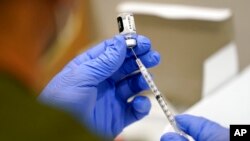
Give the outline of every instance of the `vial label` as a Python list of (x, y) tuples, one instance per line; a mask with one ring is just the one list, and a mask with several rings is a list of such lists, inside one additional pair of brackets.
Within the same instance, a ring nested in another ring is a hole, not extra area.
[(122, 17), (118, 17), (117, 19), (119, 31), (120, 33), (123, 32), (124, 28), (123, 24), (123, 20)]
[(119, 30), (120, 34), (126, 35), (131, 34), (135, 34), (136, 32), (135, 24), (133, 15), (129, 13), (123, 13), (119, 15), (117, 19), (118, 25)]

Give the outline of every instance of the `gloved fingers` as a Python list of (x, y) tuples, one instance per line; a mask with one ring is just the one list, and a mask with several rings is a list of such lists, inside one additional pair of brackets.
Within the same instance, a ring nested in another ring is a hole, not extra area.
[[(107, 46), (113, 45), (113, 42), (114, 38), (119, 38), (122, 37), (125, 41), (125, 38), (121, 35), (117, 35), (113, 38), (109, 39), (106, 40), (102, 42), (93, 48), (89, 49), (85, 54), (85, 56), (79, 58), (79, 60), (83, 60), (85, 61), (96, 58), (97, 57), (102, 53), (105, 51)], [(150, 51), (151, 46), (151, 42), (150, 41), (147, 37), (140, 35), (134, 35), (135, 40), (136, 38), (137, 44), (134, 48), (133, 46), (133, 48), (135, 52), (137, 55), (141, 55), (147, 53), (149, 51)], [(129, 57), (134, 56), (131, 50), (132, 49), (127, 48), (127, 53), (126, 57)]]
[(161, 141), (187, 141), (189, 140), (184, 137), (176, 133), (171, 132), (169, 133), (164, 134), (161, 138)]
[[(145, 67), (150, 68), (155, 66), (159, 64), (160, 60), (160, 54), (156, 51), (152, 51), (148, 52), (148, 53), (141, 56), (138, 56), (142, 62), (145, 66)], [(124, 75), (127, 75), (139, 69), (138, 68), (138, 67), (136, 63), (135, 58), (131, 58), (126, 60), (125, 61), (122, 66), (122, 70), (121, 70)]]
[(96, 86), (101, 82), (109, 77), (115, 72), (117, 71), (124, 61), (126, 54), (126, 45), (125, 41), (122, 36), (116, 36), (113, 41), (113, 44), (107, 47), (104, 53), (101, 54), (97, 57), (81, 64), (77, 67), (72, 69), (70, 74), (69, 72), (70, 78), (70, 82), (75, 81), (73, 82), (77, 82), (77, 85), (82, 86)]
[(83, 63), (84, 62), (97, 58), (97, 57), (105, 52), (110, 46), (114, 46), (116, 41), (118, 40), (122, 41), (123, 39), (125, 43), (125, 41), (124, 37), (121, 35), (117, 35), (114, 37), (103, 41), (97, 45), (89, 49), (85, 52), (81, 54), (76, 57), (65, 66), (68, 67), (72, 67), (77, 66)]
[[(68, 63), (67, 67), (69, 67), (82, 64), (84, 62), (97, 58), (100, 54), (104, 53), (108, 46), (113, 46), (114, 44), (114, 40), (116, 40), (117, 39), (126, 41), (125, 40), (124, 36), (120, 35), (116, 35), (116, 36), (110, 39), (108, 39), (89, 49), (85, 52), (81, 54), (76, 57), (70, 62)], [(139, 55), (143, 54), (149, 51), (151, 47), (151, 44), (149, 39), (141, 35), (136, 35), (135, 37), (137, 41), (137, 46), (134, 47), (134, 51)], [(128, 52), (126, 56), (128, 57), (132, 56), (132, 54), (131, 50), (127, 48)]]
[(117, 96), (119, 96), (122, 100), (126, 102), (128, 99), (129, 98), (135, 95), (144, 90), (150, 89), (149, 88), (146, 82), (141, 74), (139, 73), (140, 74), (136, 74), (127, 78), (123, 80), (117, 84), (116, 83), (117, 87), (116, 92)]
[(126, 111), (125, 120), (125, 128), (128, 125), (141, 119), (147, 115), (149, 114), (151, 108), (151, 104), (149, 99), (145, 96), (136, 96), (129, 104), (128, 102), (128, 106)]
[(229, 133), (228, 129), (225, 128), (216, 123), (202, 117), (200, 117), (189, 115), (179, 115), (175, 117), (178, 124), (183, 131), (188, 134), (192, 136), (195, 140), (199, 141), (218, 140), (229, 140)]
[[(129, 59), (125, 59), (124, 63), (122, 65), (114, 75), (112, 75), (112, 79), (116, 82), (128, 75), (132, 73), (137, 70), (138, 70), (138, 67), (136, 63), (135, 58), (127, 58)], [(142, 62), (145, 66), (145, 67), (150, 68), (155, 66), (159, 64), (160, 60), (160, 54), (157, 52), (152, 50), (143, 55), (138, 56)]]

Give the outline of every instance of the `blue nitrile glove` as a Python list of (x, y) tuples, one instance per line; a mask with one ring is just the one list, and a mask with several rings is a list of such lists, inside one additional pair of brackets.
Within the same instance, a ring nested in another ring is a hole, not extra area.
[[(141, 74), (135, 74), (128, 77), (125, 77), (137, 70), (138, 68), (136, 64), (135, 59), (130, 49), (127, 48), (124, 37), (120, 35), (118, 35), (113, 38), (105, 41), (75, 58), (59, 73), (50, 81), (39, 97), (39, 100), (47, 104), (60, 108), (69, 112), (79, 119), (83, 123), (88, 125), (93, 130), (98, 133), (110, 137), (114, 137), (120, 133), (126, 126), (142, 118), (148, 114), (151, 108), (151, 104), (148, 98), (144, 96), (136, 96), (132, 101), (128, 102), (128, 99), (133, 96), (148, 88)], [(152, 67), (158, 64), (160, 59), (159, 53), (155, 51), (151, 50), (151, 44), (148, 38), (139, 35), (135, 37), (137, 41), (137, 46), (133, 48), (138, 56), (147, 67)]]
[[(212, 121), (209, 120), (202, 117), (198, 117), (190, 115), (179, 115), (175, 117), (178, 124), (181, 129), (182, 130), (189, 135), (196, 141), (229, 141), (229, 130)], [(188, 140), (176, 133), (166, 133), (161, 137), (161, 141), (186, 141)]]

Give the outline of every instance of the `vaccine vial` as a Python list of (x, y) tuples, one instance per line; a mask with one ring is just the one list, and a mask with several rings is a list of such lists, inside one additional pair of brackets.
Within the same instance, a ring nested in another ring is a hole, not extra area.
[(119, 33), (125, 36), (126, 42), (128, 48), (134, 48), (132, 47), (136, 46), (136, 41), (133, 37), (134, 34), (136, 34), (136, 30), (135, 26), (134, 17), (132, 13), (122, 13), (118, 15), (117, 19), (119, 31)]

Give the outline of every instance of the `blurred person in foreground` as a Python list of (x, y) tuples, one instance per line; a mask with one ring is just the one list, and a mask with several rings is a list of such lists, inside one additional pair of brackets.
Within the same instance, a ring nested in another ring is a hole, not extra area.
[(70, 1), (56, 0), (0, 0), (0, 45), (1, 49), (0, 54), (0, 131), (0, 141), (13, 141), (17, 140), (22, 141), (69, 140), (98, 140), (98, 138), (88, 131), (68, 114), (43, 105), (37, 102), (37, 84), (41, 75), (40, 73), (39, 64), (40, 58), (46, 50), (51, 40), (55, 38), (56, 28), (54, 13), (59, 6), (64, 6), (70, 8)]
[[(104, 41), (95, 47), (73, 59), (48, 85), (44, 90), (39, 98), (36, 97), (37, 83), (41, 75), (40, 73), (39, 62), (42, 56), (46, 51), (51, 42), (56, 38), (57, 31), (55, 13), (58, 13), (57, 9), (64, 9), (67, 11), (62, 11), (60, 18), (66, 21), (68, 13), (73, 6), (73, 1), (69, 0), (4, 0), (0, 2), (0, 16), (1, 20), (0, 25), (0, 44), (1, 48), (0, 55), (0, 140), (97, 140), (100, 138), (95, 135), (101, 135), (101, 140), (107, 139), (113, 139), (128, 125), (142, 118), (148, 114), (151, 105), (147, 97), (141, 96), (136, 97), (132, 102), (127, 102), (128, 98), (147, 88), (139, 82), (143, 80), (139, 74), (120, 81), (121, 78), (135, 70), (135, 65), (131, 66), (132, 61), (131, 56), (127, 51), (125, 40), (121, 35)], [(150, 49), (150, 44), (148, 38), (141, 36), (137, 36), (138, 46), (136, 52), (144, 58), (149, 67), (155, 66), (159, 61), (159, 54)], [(44, 105), (44, 103), (51, 106), (51, 108)]]
[[(137, 69), (132, 53), (127, 48), (123, 36), (118, 35), (110, 39), (108, 39), (76, 57), (65, 66), (49, 83), (41, 93), (39, 97), (35, 97), (36, 89), (40, 74), (39, 64), (39, 60), (48, 47), (50, 42), (56, 37), (56, 27), (54, 14), (59, 6), (64, 6), (70, 9), (72, 4), (72, 0), (2, 0), (0, 4), (1, 11), (0, 16), (1, 20), (0, 25), (0, 44), (1, 48), (0, 55), (0, 92), (1, 96), (0, 101), (0, 140), (112, 140), (128, 125), (141, 119), (149, 113), (151, 105), (147, 97), (136, 95), (142, 91), (148, 89), (147, 85), (140, 74), (133, 74)], [(227, 133), (227, 129), (205, 119), (192, 116), (181, 115), (177, 120), (183, 130), (188, 133), (196, 139), (196, 134), (199, 134), (196, 140), (209, 140), (215, 135), (219, 135), (211, 139), (226, 140)], [(160, 62), (160, 55), (151, 48), (151, 44), (148, 38), (140, 35), (136, 35), (137, 45), (134, 50), (147, 67), (154, 67)], [(163, 136), (162, 140), (174, 139), (185, 140), (177, 135), (169, 133)], [(195, 128), (189, 128), (192, 122), (197, 123)], [(63, 13), (64, 19), (67, 19), (67, 14)], [(133, 100), (128, 102), (128, 99), (134, 96)], [(215, 132), (223, 134), (211, 134)], [(50, 108), (44, 105), (48, 105), (52, 108)], [(205, 129), (210, 131), (204, 132)]]

